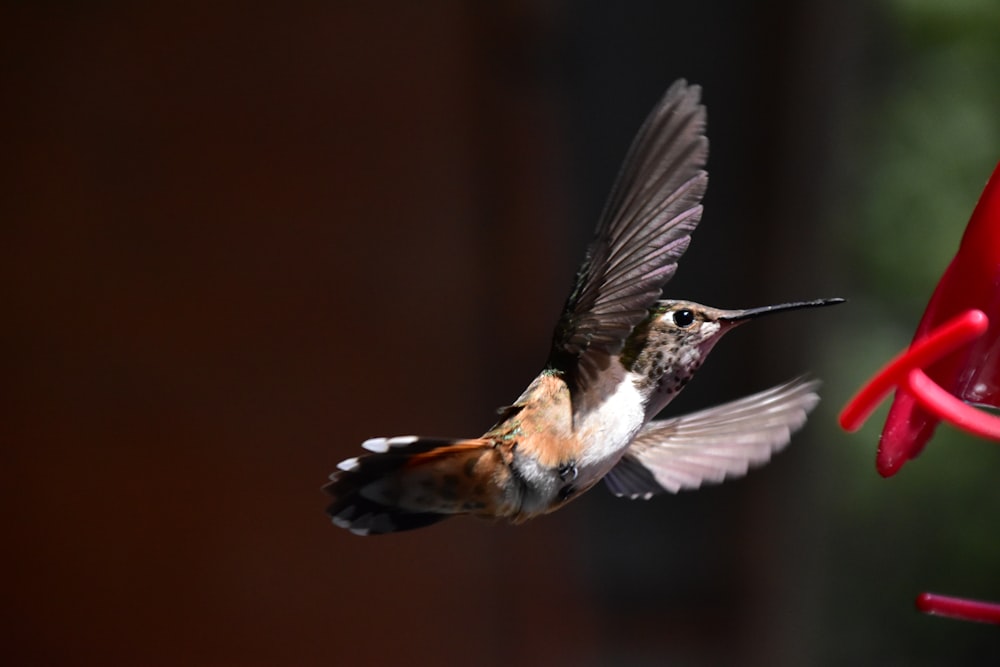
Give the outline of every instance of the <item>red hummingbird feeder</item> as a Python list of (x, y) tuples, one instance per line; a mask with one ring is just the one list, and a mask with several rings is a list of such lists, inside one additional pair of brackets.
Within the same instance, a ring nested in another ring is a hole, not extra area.
[[(985, 188), (969, 222), (958, 251), (941, 278), (929, 302), (910, 347), (887, 364), (844, 407), (838, 423), (847, 431), (856, 431), (893, 387), (897, 389), (879, 443), (876, 461), (877, 471), (886, 478), (896, 474), (905, 462), (920, 454), (941, 420), (979, 437), (1000, 441), (1000, 418), (973, 406), (1000, 408), (1000, 168), (998, 164)], [(1000, 605), (925, 593), (917, 597), (917, 608), (926, 613), (1000, 625)]]

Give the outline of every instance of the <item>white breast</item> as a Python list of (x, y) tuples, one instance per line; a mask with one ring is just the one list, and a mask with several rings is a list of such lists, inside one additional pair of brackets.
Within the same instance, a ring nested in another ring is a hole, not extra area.
[(644, 399), (637, 388), (634, 374), (624, 371), (615, 378), (609, 378), (604, 386), (587, 388), (590, 395), (605, 396), (604, 400), (574, 411), (574, 430), (582, 445), (582, 453), (577, 461), (581, 487), (585, 487), (589, 481), (602, 477), (617, 462), (643, 425), (645, 420)]

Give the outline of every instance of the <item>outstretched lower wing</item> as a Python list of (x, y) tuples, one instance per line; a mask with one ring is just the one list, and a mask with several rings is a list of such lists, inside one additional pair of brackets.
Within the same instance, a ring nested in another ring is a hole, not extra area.
[(621, 460), (604, 478), (609, 488), (617, 496), (648, 499), (655, 494), (697, 488), (704, 483), (718, 483), (726, 478), (744, 476), (750, 467), (763, 464), (788, 444), (792, 433), (803, 426), (809, 413), (819, 400), (816, 390), (818, 382), (800, 378), (756, 394), (725, 404), (672, 419), (651, 422), (644, 426)]
[(601, 357), (618, 353), (635, 326), (644, 320), (678, 265), (677, 261), (689, 244), (690, 234), (701, 218), (701, 201), (707, 186), (707, 174), (703, 169), (707, 160), (706, 113), (700, 102), (700, 88), (679, 80), (673, 84), (645, 121), (632, 144), (606, 204), (587, 254), (554, 335), (550, 364), (559, 369), (577, 371), (578, 386), (584, 386), (601, 365)]

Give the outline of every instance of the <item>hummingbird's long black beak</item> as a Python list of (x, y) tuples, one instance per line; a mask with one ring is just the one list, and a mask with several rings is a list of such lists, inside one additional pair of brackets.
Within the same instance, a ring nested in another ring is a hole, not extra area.
[(740, 323), (760, 316), (778, 312), (801, 309), (827, 306), (842, 303), (846, 300), (842, 298), (829, 298), (772, 305), (749, 309), (726, 311), (717, 318), (723, 322)]

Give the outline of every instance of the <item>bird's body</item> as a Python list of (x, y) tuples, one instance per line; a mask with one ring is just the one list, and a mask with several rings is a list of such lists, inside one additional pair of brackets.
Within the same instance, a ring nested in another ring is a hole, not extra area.
[(499, 421), (480, 438), (461, 440), (404, 437), (371, 439), (362, 445), (370, 454), (342, 461), (325, 489), (334, 497), (328, 512), (336, 524), (360, 534), (386, 533), (425, 526), (458, 513), (520, 521), (556, 510), (604, 478), (615, 495), (647, 498), (658, 492), (674, 491), (746, 473), (748, 466), (765, 462), (803, 423), (817, 400), (814, 382), (797, 380), (722, 406), (669, 420), (651, 421), (687, 383), (725, 332), (752, 318), (770, 312), (838, 303), (840, 299), (800, 302), (747, 310), (721, 310), (685, 301), (657, 300), (701, 216), (701, 200), (707, 183), (704, 108), (698, 103), (699, 89), (675, 82), (640, 130), (627, 157), (555, 334), (547, 366), (512, 405), (501, 409)]

